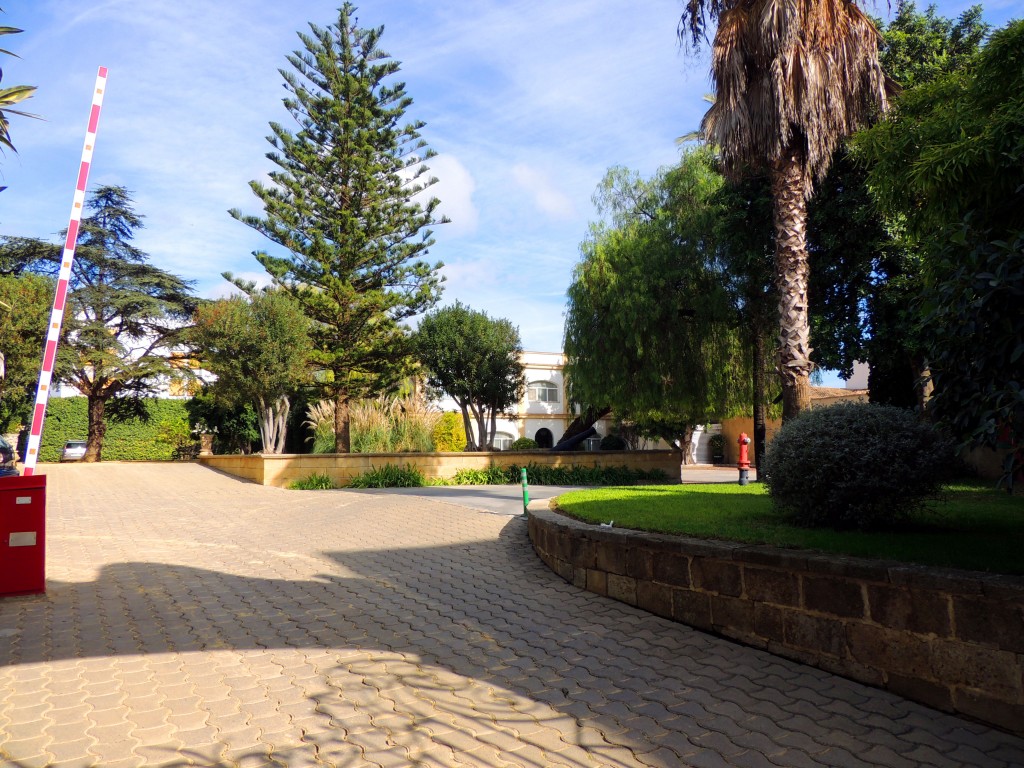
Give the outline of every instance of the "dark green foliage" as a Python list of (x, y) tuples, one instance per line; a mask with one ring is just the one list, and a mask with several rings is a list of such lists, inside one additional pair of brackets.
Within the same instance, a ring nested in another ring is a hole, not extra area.
[(892, 117), (858, 137), (855, 147), (870, 166), (869, 182), (881, 205), (892, 217), (901, 217), (924, 258), (920, 261), (919, 300), (910, 305), (920, 320), (920, 344), (932, 368), (936, 411), (964, 441), (993, 446), (1000, 437), (1019, 447), (1024, 437), (1021, 387), (1024, 382), (1024, 317), (1019, 296), (1024, 288), (1020, 253), (1024, 214), (1024, 21), (1014, 21), (996, 32), (965, 69), (905, 93)]
[(786, 424), (769, 444), (763, 467), (764, 480), (775, 503), (799, 525), (843, 529), (887, 529), (906, 522), (925, 500), (935, 497), (953, 465), (952, 445), (934, 426), (919, 419), (913, 412), (895, 407), (870, 404), (844, 404), (807, 411)]
[(20, 426), (29, 424), (37, 384), (42, 354), (54, 293), (54, 281), (40, 275), (24, 273), (16, 276), (0, 276), (0, 300), (11, 308), (0, 306), (0, 432), (14, 431)]
[[(873, 402), (911, 407), (919, 404), (918, 380), (926, 367), (926, 356), (917, 331), (918, 315), (912, 305), (922, 286), (922, 253), (906, 238), (898, 218), (884, 216), (869, 193), (866, 168), (856, 163), (846, 148), (838, 150), (832, 167), (809, 203), (808, 234), (813, 358), (817, 365), (849, 375), (856, 360), (870, 361), (869, 388)], [(966, 10), (956, 22), (937, 15), (933, 6), (920, 13), (912, 1), (897, 4), (893, 21), (881, 26), (880, 61), (886, 74), (909, 92), (971, 65), (989, 28), (981, 20), (980, 5)]]
[(258, 426), (258, 417), (254, 408), (248, 403), (229, 402), (217, 397), (209, 388), (204, 388), (201, 392), (184, 403), (188, 413), (190, 426), (197, 434), (211, 432), (215, 435), (213, 449), (215, 454), (247, 454), (252, 452), (253, 446), (260, 438)]
[[(135, 212), (130, 192), (121, 186), (100, 186), (87, 199), (70, 280), (70, 292), (65, 313), (63, 336), (57, 358), (55, 377), (74, 385), (90, 402), (86, 461), (99, 461), (102, 451), (108, 403), (112, 411), (110, 415), (131, 418), (146, 415), (132, 406), (141, 398), (155, 393), (156, 384), (162, 377), (188, 377), (191, 371), (172, 359), (171, 353), (179, 347), (186, 324), (196, 304), (189, 282), (149, 264), (147, 255), (133, 245), (134, 234), (142, 225), (142, 217)], [(51, 245), (52, 258), (59, 259), (61, 248)]]
[(311, 352), (307, 320), (296, 302), (283, 291), (271, 289), (258, 290), (251, 284), (235, 283), (248, 293), (204, 303), (197, 310), (188, 337), (205, 369), (216, 375), (218, 380), (210, 387), (227, 402), (248, 403), (257, 409), (264, 453), (280, 453), (284, 450), (288, 414), (291, 406), (290, 396), (309, 376), (307, 364)]
[(350, 451), (348, 403), (387, 392), (411, 370), (410, 340), (399, 323), (432, 307), (440, 293), (439, 265), (422, 261), (433, 242), (429, 227), (439, 221), (433, 215), (439, 200), (421, 196), (434, 182), (423, 162), (433, 155), (419, 135), (423, 122), (404, 122), (404, 112), (413, 104), (400, 81), (388, 84), (401, 67), (378, 47), (383, 28), (363, 29), (356, 26), (355, 7), (347, 2), (339, 11), (336, 23), (325, 28), (311, 24), (309, 34), (299, 34), (303, 46), (287, 58), (292, 69), (281, 71), (287, 93), (283, 104), (296, 125), (294, 133), (281, 124), (271, 123), (269, 159), (277, 166), (268, 185), (255, 180), (250, 186), (264, 207), (263, 216), (249, 216), (232, 209), (231, 214), (281, 247), (285, 255), (255, 254), (275, 283), (295, 297), (312, 323), (313, 365), (326, 373), (318, 382), (322, 392), (336, 402), (336, 451)]
[[(107, 421), (103, 459), (109, 461), (168, 461), (175, 458), (175, 445), (160, 439), (162, 426), (178, 423), (189, 418), (185, 401), (149, 398), (142, 400), (147, 420)], [(85, 440), (88, 430), (87, 398), (83, 397), (53, 398), (49, 400), (38, 460), (45, 462), (59, 462), (64, 443), (71, 440)]]
[(374, 488), (409, 487), (422, 487), (427, 485), (426, 479), (421, 471), (410, 465), (403, 467), (392, 465), (385, 465), (352, 478), (347, 487), (359, 489)]
[(923, 13), (917, 12), (916, 3), (911, 0), (899, 0), (892, 23), (884, 27), (879, 57), (885, 73), (905, 89), (929, 82), (969, 65), (989, 31), (989, 26), (982, 21), (982, 5), (975, 5), (964, 11), (956, 21), (936, 15), (936, 6), (928, 5)]
[(648, 181), (623, 168), (610, 169), (595, 195), (595, 202), (607, 221), (592, 225), (589, 238), (581, 244), (582, 260), (577, 264), (569, 290), (565, 327), (566, 376), (572, 401), (586, 405), (611, 406), (620, 417), (638, 421), (641, 414), (692, 425), (727, 415), (749, 403), (749, 360), (735, 322), (735, 312), (717, 252), (716, 223), (723, 211), (718, 197), (724, 181), (715, 168), (714, 153), (707, 148), (686, 152), (680, 164)]
[[(528, 483), (535, 485), (570, 485), (593, 486), (630, 485), (652, 482), (664, 482), (669, 478), (660, 470), (635, 470), (625, 466), (617, 467), (587, 467), (578, 465), (555, 467), (530, 463), (526, 465)], [(522, 468), (514, 464), (503, 469), (492, 465), (486, 470), (459, 470), (453, 479), (454, 484), (466, 485), (495, 484), (520, 484)]]
[(525, 437), (520, 437), (511, 444), (511, 450), (515, 451), (530, 450), (538, 449), (538, 445), (535, 439)]
[(453, 478), (452, 483), (456, 485), (500, 485), (516, 483), (520, 482), (520, 478), (510, 479), (509, 471), (491, 464), (487, 469), (458, 469)]
[[(449, 395), (461, 408), (468, 451), (490, 450), (493, 444), (497, 414), (511, 408), (522, 398), (526, 383), (521, 356), (523, 351), (518, 329), (508, 319), (494, 318), (457, 302), (426, 315), (421, 322), (415, 338), (417, 356), (426, 369), (429, 385)], [(470, 419), (476, 422), (475, 433)]]
[[(931, 363), (935, 392), (929, 411), (950, 425), (958, 436), (969, 442), (994, 447), (1005, 445), (1020, 446), (1024, 441), (1024, 231), (1007, 241), (980, 242), (963, 257), (964, 243), (978, 240), (975, 233), (961, 232), (942, 250), (937, 270), (946, 276), (932, 285), (925, 296), (924, 335), (935, 353)], [(1024, 466), (1024, 455), (1018, 451), (1009, 455), (1003, 480), (1010, 481)]]
[(621, 436), (613, 434), (604, 436), (601, 440), (600, 445), (600, 450), (626, 450), (628, 446), (626, 442)]
[(289, 484), (288, 488), (294, 490), (330, 490), (337, 487), (329, 475), (325, 474), (313, 473), (313, 474), (295, 481)]

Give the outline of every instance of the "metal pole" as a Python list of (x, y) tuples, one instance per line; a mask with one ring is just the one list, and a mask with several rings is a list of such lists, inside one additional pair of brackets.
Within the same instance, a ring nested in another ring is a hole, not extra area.
[(526, 516), (529, 503), (529, 495), (527, 471), (525, 467), (521, 469), (521, 479), (523, 495), (523, 515)]
[(25, 459), (23, 476), (33, 476), (37, 460), (46, 408), (67, 295), (71, 271), (80, 224), (107, 76), (107, 67), (99, 67), (73, 202), (44, 351)]

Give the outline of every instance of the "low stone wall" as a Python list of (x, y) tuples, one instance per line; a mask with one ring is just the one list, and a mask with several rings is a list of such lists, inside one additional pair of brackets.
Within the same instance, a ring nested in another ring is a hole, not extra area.
[(1024, 736), (1024, 579), (963, 572), (765, 547), (660, 535), (590, 525), (546, 510), (530, 509), (529, 534), (535, 550), (550, 568), (575, 585), (644, 609), (661, 616), (897, 693), (940, 710), (963, 714)]
[(623, 466), (648, 471), (659, 469), (666, 473), (670, 482), (677, 482), (679, 477), (679, 455), (676, 451), (604, 451), (586, 452), (576, 451), (554, 453), (547, 451), (456, 453), (352, 454), (213, 455), (200, 457), (199, 462), (214, 469), (267, 486), (286, 487), (294, 481), (316, 474), (326, 474), (339, 486), (347, 485), (353, 477), (386, 465), (414, 466), (430, 478), (452, 478), (459, 469), (486, 469), (492, 464), (503, 467), (533, 464), (548, 466)]

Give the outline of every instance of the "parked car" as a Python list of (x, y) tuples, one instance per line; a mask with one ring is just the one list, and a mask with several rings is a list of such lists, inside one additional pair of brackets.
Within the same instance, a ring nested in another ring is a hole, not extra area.
[(0, 435), (0, 477), (13, 476), (18, 476), (19, 472), (16, 465), (17, 456), (14, 447), (4, 438)]
[(86, 453), (87, 441), (68, 441), (62, 450), (61, 461), (78, 461), (83, 459)]

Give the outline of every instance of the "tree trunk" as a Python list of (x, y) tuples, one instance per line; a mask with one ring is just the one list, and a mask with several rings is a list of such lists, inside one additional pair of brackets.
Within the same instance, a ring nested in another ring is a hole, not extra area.
[(679, 442), (680, 449), (682, 452), (682, 465), (693, 463), (691, 460), (692, 456), (692, 440), (694, 429), (692, 426), (687, 426), (682, 437)]
[(468, 403), (460, 403), (467, 442), (464, 451), (469, 452), (475, 452), (479, 450), (477, 443), (474, 437), (469, 411)]
[(88, 395), (88, 432), (86, 452), (83, 459), (84, 462), (101, 462), (101, 455), (103, 439), (105, 434), (106, 426), (104, 418), (106, 398), (93, 395)]
[(492, 436), (488, 435), (488, 428), (487, 424), (488, 416), (486, 409), (482, 406), (478, 406), (475, 410), (477, 424), (479, 447), (480, 451), (489, 451), (493, 449), (492, 444)]
[(286, 427), (287, 417), (290, 410), (290, 402), (287, 396), (283, 395), (268, 406), (263, 398), (259, 397), (260, 419), (260, 429), (263, 446), (263, 453), (272, 454), (278, 454), (283, 452), (286, 433)]
[(593, 407), (588, 407), (585, 411), (575, 418), (570, 424), (558, 442), (563, 442), (586, 431), (595, 425), (597, 421), (611, 413), (611, 408), (606, 407), (600, 409)]
[(350, 399), (347, 392), (341, 392), (336, 395), (334, 420), (335, 448), (335, 453), (351, 453), (350, 427)]
[(762, 462), (766, 446), (766, 366), (764, 337), (755, 320), (752, 324), (753, 370), (753, 432), (756, 480), (760, 482)]
[(773, 214), (776, 240), (776, 285), (779, 297), (780, 349), (779, 367), (781, 376), (783, 400), (783, 423), (810, 407), (810, 392), (809, 375), (812, 369), (808, 309), (809, 266), (806, 248), (807, 203), (804, 192), (806, 174), (799, 151), (791, 145), (772, 171)]
[(914, 378), (918, 412), (923, 415), (927, 414), (928, 406), (934, 391), (934, 386), (928, 361), (923, 354), (914, 354), (913, 359)]
[(496, 433), (496, 427), (497, 409), (493, 407), (490, 410), (489, 438), (489, 442), (493, 451), (493, 444)]

